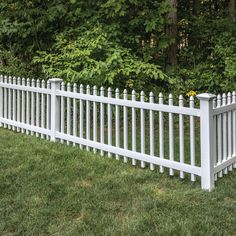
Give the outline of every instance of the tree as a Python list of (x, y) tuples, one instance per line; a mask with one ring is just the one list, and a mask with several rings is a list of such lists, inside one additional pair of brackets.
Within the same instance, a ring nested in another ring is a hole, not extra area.
[(168, 36), (173, 40), (167, 49), (167, 53), (166, 58), (167, 56), (166, 65), (166, 69), (176, 67), (177, 63), (177, 52), (178, 48), (177, 39), (178, 32), (177, 25), (177, 0), (169, 0), (172, 11), (168, 14), (167, 19), (168, 19), (167, 24), (167, 28), (166, 32)]
[(236, 1), (234, 0), (229, 0), (229, 6), (228, 4), (229, 11), (229, 15), (234, 23), (236, 20)]

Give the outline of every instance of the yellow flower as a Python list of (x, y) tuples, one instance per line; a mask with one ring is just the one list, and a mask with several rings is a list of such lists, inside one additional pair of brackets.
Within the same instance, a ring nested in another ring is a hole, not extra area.
[(186, 96), (190, 97), (193, 96), (193, 97), (197, 95), (197, 92), (192, 90), (190, 90), (187, 94), (186, 92)]
[(134, 80), (130, 79), (126, 81), (126, 86), (130, 88), (133, 88), (134, 82)]

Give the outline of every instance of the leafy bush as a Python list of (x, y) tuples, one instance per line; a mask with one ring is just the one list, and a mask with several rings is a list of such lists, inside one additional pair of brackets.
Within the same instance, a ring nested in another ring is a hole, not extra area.
[(140, 89), (148, 84), (152, 81), (162, 81), (167, 78), (158, 65), (145, 62), (134, 54), (131, 50), (121, 46), (101, 25), (97, 25), (92, 28), (77, 32), (71, 30), (60, 34), (56, 37), (56, 41), (51, 51), (39, 51), (37, 56), (34, 57), (34, 63), (42, 65), (43, 71), (47, 76), (51, 76), (63, 78), (65, 81), (95, 84), (99, 86), (102, 85), (127, 86), (131, 88)]

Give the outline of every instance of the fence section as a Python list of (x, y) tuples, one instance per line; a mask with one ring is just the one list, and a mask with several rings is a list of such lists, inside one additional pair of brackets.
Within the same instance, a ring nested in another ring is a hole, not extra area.
[(77, 145), (88, 150), (119, 159), (134, 165), (139, 165), (143, 168), (148, 166), (152, 170), (158, 169), (162, 173), (167, 169), (170, 176), (177, 175), (184, 179), (186, 174), (190, 174), (191, 180), (195, 181), (197, 176), (201, 177), (202, 189), (211, 190), (214, 186), (214, 181), (224, 173), (233, 169), (236, 161), (235, 153), (236, 147), (236, 104), (235, 93), (229, 94), (226, 101), (225, 95), (214, 100), (215, 96), (208, 94), (202, 94), (198, 96), (200, 103), (200, 109), (195, 107), (195, 102), (192, 96), (185, 108), (183, 96), (179, 97), (178, 104), (174, 105), (174, 100), (171, 93), (166, 102), (161, 92), (156, 100), (152, 92), (147, 96), (142, 92), (137, 95), (134, 90), (130, 95), (126, 90), (122, 91), (93, 87), (86, 86), (74, 84), (65, 84), (59, 79), (52, 79), (48, 81), (37, 81), (12, 77), (0, 76), (0, 126), (20, 132), (33, 135), (53, 141), (59, 140), (68, 144)]
[(230, 93), (217, 96), (217, 100), (213, 110), (214, 126), (215, 133), (214, 136), (214, 148), (215, 146), (214, 153), (215, 153), (214, 157), (214, 168), (215, 178), (220, 177), (236, 168), (236, 109), (236, 92)]

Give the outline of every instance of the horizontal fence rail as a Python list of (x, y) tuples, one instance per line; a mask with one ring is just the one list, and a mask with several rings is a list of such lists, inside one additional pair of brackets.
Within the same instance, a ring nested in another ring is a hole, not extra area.
[(166, 98), (160, 93), (156, 98), (152, 92), (147, 96), (143, 91), (138, 95), (134, 90), (130, 95), (126, 90), (122, 91), (101, 88), (65, 83), (60, 79), (55, 78), (47, 81), (12, 77), (0, 76), (0, 126), (20, 132), (33, 135), (74, 146), (79, 145), (83, 149), (111, 157), (130, 163), (135, 166), (139, 165), (143, 168), (148, 167), (152, 170), (159, 170), (161, 174), (167, 170), (170, 176), (177, 175), (182, 179), (189, 175), (192, 182), (197, 180), (197, 176), (201, 178), (202, 188), (208, 190), (213, 189), (216, 180), (236, 167), (236, 96), (235, 92), (216, 97), (210, 94), (201, 94), (197, 96), (200, 101), (200, 108), (196, 108), (196, 101), (192, 96), (187, 103), (181, 94), (176, 102), (171, 94)]

